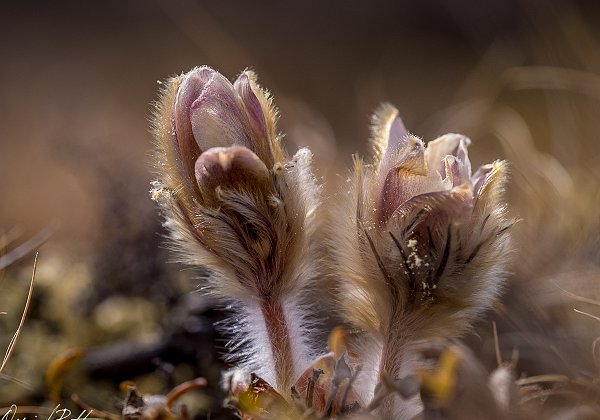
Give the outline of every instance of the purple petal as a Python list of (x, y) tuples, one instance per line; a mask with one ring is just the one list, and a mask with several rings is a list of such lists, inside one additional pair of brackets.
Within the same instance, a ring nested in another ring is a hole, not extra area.
[(266, 128), (265, 117), (262, 106), (252, 88), (251, 78), (255, 76), (250, 72), (244, 71), (237, 79), (234, 83), (234, 88), (240, 97), (248, 115), (250, 123), (255, 132), (261, 137), (266, 137)]
[(388, 173), (381, 187), (376, 213), (379, 220), (384, 222), (398, 208), (411, 199), (416, 196), (428, 193), (448, 190), (451, 185), (444, 184), (438, 176), (432, 176), (426, 173), (423, 162), (418, 160), (409, 160), (404, 162), (400, 167), (392, 168)]
[(201, 93), (205, 86), (216, 72), (208, 67), (200, 67), (192, 70), (185, 75), (178, 89), (174, 105), (173, 118), (173, 139), (175, 148), (178, 153), (178, 159), (190, 178), (193, 178), (193, 173), (194, 163), (202, 151), (194, 138), (190, 116), (190, 108), (192, 104)]
[(232, 85), (227, 79), (218, 72), (214, 72), (212, 76), (203, 86), (202, 90), (190, 107), (190, 116), (193, 134), (201, 150), (206, 150), (213, 147), (223, 147), (238, 145), (252, 148), (252, 143), (246, 115), (240, 107), (239, 98)]
[(262, 161), (250, 150), (244, 147), (236, 146), (230, 147), (217, 147), (209, 149), (200, 155), (195, 164), (195, 173), (197, 181), (201, 191), (207, 191), (212, 190), (218, 186), (231, 187), (237, 187), (241, 185), (252, 185), (254, 188), (259, 187), (264, 183), (268, 184), (270, 177), (268, 169)]
[[(234, 83), (234, 88), (240, 100), (240, 106), (244, 111), (251, 130), (250, 136), (252, 141), (252, 145), (251, 149), (268, 165), (272, 165), (274, 161), (269, 136), (268, 118), (273, 118), (267, 104), (262, 91), (255, 82), (255, 74), (249, 71), (244, 71)], [(264, 102), (259, 101), (260, 96)]]
[(401, 163), (398, 159), (402, 154), (404, 150), (407, 146), (409, 134), (402, 121), (399, 117), (395, 117), (391, 123), (387, 135), (387, 147), (379, 167), (381, 171), (387, 172), (388, 169)]

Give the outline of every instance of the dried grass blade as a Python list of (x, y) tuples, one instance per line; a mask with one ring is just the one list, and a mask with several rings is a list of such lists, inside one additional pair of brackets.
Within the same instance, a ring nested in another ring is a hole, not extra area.
[(5, 355), (1, 365), (0, 366), (0, 373), (2, 372), (8, 361), (16, 344), (16, 342), (19, 336), (25, 320), (29, 307), (31, 301), (38, 258), (39, 252), (37, 252), (35, 256), (31, 280), (27, 298), (23, 312), (20, 320), (19, 325), (12, 338), (9, 344)]

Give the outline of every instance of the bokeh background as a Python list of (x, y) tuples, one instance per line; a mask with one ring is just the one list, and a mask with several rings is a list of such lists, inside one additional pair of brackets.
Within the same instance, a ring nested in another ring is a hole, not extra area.
[[(35, 250), (26, 241), (42, 242), (53, 232), (42, 248), (30, 312), (14, 352), (0, 379), (0, 404), (46, 404), (51, 395), (43, 377), (53, 359), (78, 346), (87, 352), (66, 375), (60, 398), (76, 392), (93, 405), (110, 411), (120, 396), (117, 382), (134, 378), (143, 392), (158, 393), (198, 374), (216, 379), (220, 367), (215, 350), (224, 344), (210, 326), (223, 315), (197, 293), (193, 273), (167, 261), (172, 258), (164, 246), (160, 220), (147, 192), (152, 176), (150, 117), (161, 81), (199, 65), (208, 64), (232, 79), (246, 67), (257, 71), (260, 83), (271, 91), (281, 112), (279, 127), (291, 152), (306, 144), (313, 150), (318, 174), (326, 184), (326, 195), (331, 201), (348, 175), (352, 153), (368, 154), (369, 118), (379, 103), (387, 100), (396, 106), (410, 131), (428, 140), (446, 132), (462, 132), (474, 140), (470, 153), (475, 164), (508, 157), (513, 168), (509, 196), (513, 214), (523, 218), (516, 231), (519, 253), (504, 307), (515, 319), (502, 323), (507, 351), (521, 345), (521, 359), (531, 373), (554, 369), (595, 370), (591, 344), (600, 331), (598, 321), (573, 313), (574, 306), (594, 314), (599, 277), (598, 213), (600, 169), (600, 29), (600, 4), (593, 1), (494, 0), (485, 2), (440, 0), (426, 2), (345, 0), (291, 2), (197, 1), (111, 1), (13, 2), (2, 5), (0, 13), (0, 181), (0, 223), (3, 253)], [(3, 272), (0, 289), (0, 348), (5, 348), (19, 322), (31, 274), (33, 253), (27, 252)], [(487, 323), (471, 341), (486, 359), (494, 359), (486, 338)], [(522, 330), (532, 336), (532, 323), (539, 333), (529, 355)], [(517, 301), (536, 313), (520, 313)], [(558, 350), (540, 351), (556, 344)]]

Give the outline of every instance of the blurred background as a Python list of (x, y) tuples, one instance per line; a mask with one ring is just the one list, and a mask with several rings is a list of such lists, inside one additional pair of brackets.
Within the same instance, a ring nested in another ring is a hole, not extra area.
[[(28, 291), (34, 252), (43, 241), (29, 314), (12, 356), (0, 376), (0, 405), (46, 403), (53, 391), (66, 401), (74, 391), (91, 405), (110, 411), (119, 399), (118, 382), (133, 378), (145, 393), (162, 393), (176, 384), (202, 374), (215, 382), (220, 368), (215, 350), (225, 345), (210, 326), (223, 315), (196, 292), (194, 274), (174, 264), (164, 245), (160, 220), (148, 194), (152, 173), (152, 139), (148, 123), (161, 81), (207, 63), (233, 80), (245, 67), (257, 71), (260, 83), (273, 93), (289, 152), (308, 145), (315, 154), (315, 164), (330, 200), (349, 173), (352, 153), (367, 155), (370, 115), (381, 101), (394, 103), (410, 131), (428, 140), (447, 132), (460, 132), (474, 139), (470, 155), (475, 166), (501, 157), (511, 161), (512, 181), (508, 194), (512, 213), (524, 219), (516, 228), (518, 252), (507, 297), (495, 312), (507, 353), (519, 346), (522, 366), (529, 374), (544, 372), (549, 366), (562, 372), (595, 372), (595, 354), (590, 347), (600, 332), (598, 321), (574, 312), (598, 313), (600, 249), (599, 240), (600, 116), (600, 3), (592, 1), (499, 0), (486, 2), (437, 0), (427, 2), (346, 0), (290, 2), (198, 1), (106, 1), (100, 2), (33, 2), (4, 4), (0, 13), (0, 177), (2, 184), (0, 199), (1, 254), (12, 257), (0, 280), (0, 350), (7, 346), (19, 322)], [(489, 341), (490, 323), (487, 319), (470, 343), (490, 364), (494, 360)], [(56, 356), (67, 371), (64, 385), (43, 379)], [(77, 360), (67, 370), (60, 360)], [(86, 353), (68, 353), (77, 347), (86, 348)]]

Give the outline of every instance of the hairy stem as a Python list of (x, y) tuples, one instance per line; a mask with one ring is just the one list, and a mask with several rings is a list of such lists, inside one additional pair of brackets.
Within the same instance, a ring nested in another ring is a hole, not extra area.
[(289, 394), (292, 383), (294, 372), (294, 363), (288, 327), (287, 327), (283, 308), (280, 302), (269, 300), (265, 300), (261, 305), (261, 310), (264, 317), (267, 333), (271, 346), (271, 350), (273, 357), (277, 389), (285, 395)]
[[(400, 334), (406, 327), (397, 322), (400, 312), (400, 308), (395, 306), (390, 317), (390, 323), (383, 336), (383, 342), (379, 367), (379, 380), (383, 381), (384, 376), (392, 380), (399, 379), (401, 372), (403, 357), (403, 353), (410, 338), (405, 334)], [(379, 410), (379, 414), (384, 418), (394, 418), (395, 412), (397, 411), (395, 406), (400, 403), (398, 395), (392, 393), (382, 400)]]

